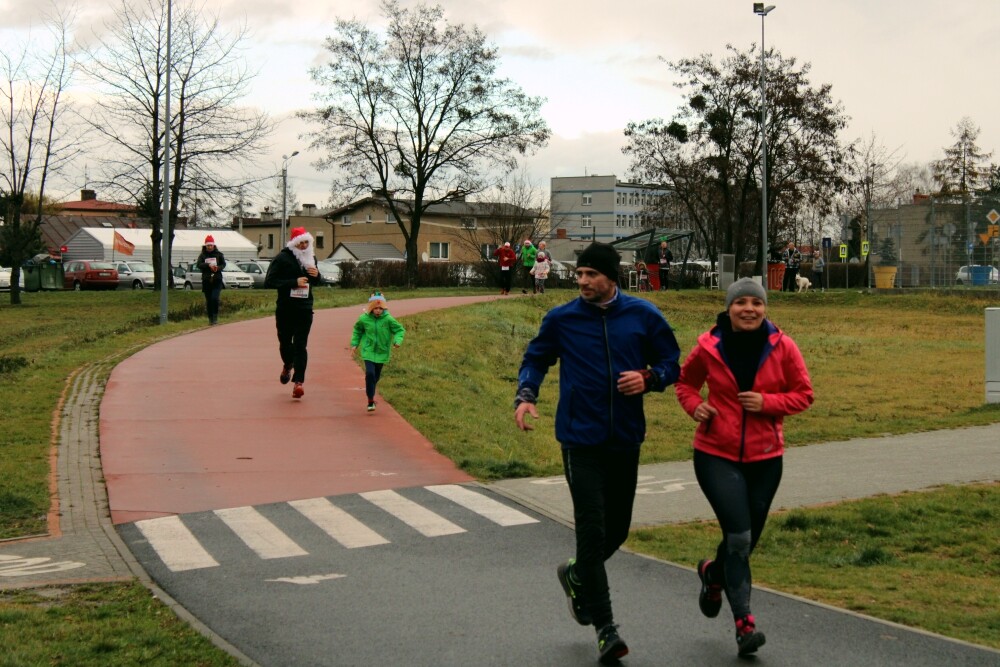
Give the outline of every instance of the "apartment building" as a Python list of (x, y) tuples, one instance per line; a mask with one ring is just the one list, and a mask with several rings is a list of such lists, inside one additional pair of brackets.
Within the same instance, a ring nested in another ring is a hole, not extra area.
[(620, 181), (615, 175), (552, 177), (550, 183), (550, 209), (551, 231), (549, 245), (555, 259), (572, 261), (582, 248), (592, 241), (610, 242), (631, 236), (645, 229), (663, 224), (662, 215), (655, 211), (662, 210), (663, 196), (669, 192), (665, 187)]

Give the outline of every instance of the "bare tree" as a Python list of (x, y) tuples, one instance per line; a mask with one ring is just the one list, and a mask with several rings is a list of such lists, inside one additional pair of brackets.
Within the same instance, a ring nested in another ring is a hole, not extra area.
[[(202, 6), (173, 2), (170, 28), (170, 149), (169, 236), (171, 243), (182, 192), (215, 210), (223, 210), (231, 195), (247, 183), (225, 175), (237, 173), (262, 153), (273, 126), (266, 114), (241, 105), (254, 76), (239, 51), (249, 37), (245, 27), (232, 34), (223, 31), (218, 18), (208, 15)], [(141, 204), (162, 201), (162, 175), (166, 136), (163, 125), (167, 77), (167, 0), (122, 0), (110, 25), (84, 68), (103, 94), (88, 119), (91, 130), (108, 142), (111, 152), (104, 162), (104, 185), (124, 192), (126, 197)], [(154, 224), (152, 233), (154, 265), (157, 271), (156, 288), (160, 287), (160, 225)]]
[[(719, 252), (734, 253), (740, 261), (764, 244), (767, 248), (794, 229), (790, 226), (804, 206), (822, 207), (839, 185), (844, 154), (837, 135), (848, 122), (840, 103), (833, 100), (829, 83), (814, 87), (809, 80), (810, 64), (801, 65), (773, 50), (767, 52), (768, 125), (760, 127), (760, 63), (754, 46), (744, 51), (728, 46), (726, 56), (717, 61), (709, 54), (668, 64), (680, 80), (675, 86), (682, 90), (687, 101), (670, 122), (658, 119), (630, 123), (624, 131), (629, 144), (622, 151), (631, 158), (630, 171), (643, 181), (666, 184), (687, 213), (686, 217), (703, 240), (713, 261)], [(767, 208), (769, 215), (768, 239), (760, 239), (761, 186), (759, 170), (763, 132), (768, 137)]]
[(3, 131), (0, 141), (3, 163), (0, 167), (0, 215), (4, 218), (0, 231), (0, 261), (11, 264), (11, 305), (21, 304), (19, 285), (21, 264), (43, 249), (39, 228), (45, 200), (45, 188), (48, 177), (59, 170), (77, 151), (63, 132), (65, 108), (61, 98), (71, 79), (72, 65), (67, 48), (71, 17), (65, 13), (46, 18), (51, 40), (28, 39), (22, 51), (0, 51), (0, 70), (4, 79), (0, 83), (0, 120)]
[(492, 257), (492, 251), (509, 241), (514, 247), (523, 239), (544, 240), (542, 232), (544, 222), (548, 215), (547, 193), (536, 183), (532, 182), (524, 167), (507, 174), (499, 183), (482, 193), (483, 201), (477, 204), (477, 217), (474, 225), (464, 226), (456, 243), (480, 258), (480, 273), (489, 280), (499, 280), (498, 271)]
[(310, 72), (321, 91), (315, 96), (322, 106), (299, 116), (320, 126), (308, 135), (312, 147), (328, 153), (317, 165), (340, 168), (343, 188), (354, 193), (383, 192), (406, 243), (407, 283), (416, 284), (420, 222), (428, 206), (473, 195), (486, 187), (481, 174), (490, 169), (512, 170), (516, 157), (545, 144), (551, 133), (539, 113), (543, 99), (528, 96), (511, 81), (496, 76), (500, 53), (477, 27), (447, 24), (441, 6), (402, 8), (393, 0), (381, 5), (389, 24), (383, 36), (356, 20), (337, 20), (336, 35), (325, 40), (332, 61)]

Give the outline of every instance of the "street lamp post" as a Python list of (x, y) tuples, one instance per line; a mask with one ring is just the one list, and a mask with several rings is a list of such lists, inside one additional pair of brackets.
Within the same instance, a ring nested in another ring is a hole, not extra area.
[(767, 224), (767, 174), (766, 99), (765, 70), (764, 19), (768, 13), (775, 9), (774, 5), (765, 6), (764, 3), (753, 3), (754, 13), (761, 16), (761, 72), (760, 76), (761, 100), (762, 165), (761, 210), (761, 238), (760, 245), (762, 280), (762, 285), (765, 291), (768, 289)]
[(299, 154), (297, 150), (288, 155), (283, 155), (282, 172), (282, 214), (279, 243), (279, 249), (284, 247), (285, 241), (287, 222), (287, 170), (288, 164), (292, 158)]

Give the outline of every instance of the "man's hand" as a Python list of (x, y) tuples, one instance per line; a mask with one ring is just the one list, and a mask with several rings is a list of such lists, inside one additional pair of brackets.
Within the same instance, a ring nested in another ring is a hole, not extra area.
[(533, 426), (526, 421), (526, 415), (530, 415), (534, 419), (538, 419), (538, 413), (535, 404), (530, 402), (525, 401), (520, 403), (515, 409), (515, 420), (519, 429), (523, 431), (533, 430)]
[(317, 268), (315, 267), (307, 267), (306, 270), (309, 276), (316, 277), (319, 273)]
[(309, 278), (301, 276), (297, 278), (297, 286), (300, 287), (304, 287), (308, 286), (308, 279)]
[(638, 371), (623, 371), (620, 375), (617, 384), (618, 391), (628, 396), (640, 394), (644, 392), (645, 388), (645, 377)]

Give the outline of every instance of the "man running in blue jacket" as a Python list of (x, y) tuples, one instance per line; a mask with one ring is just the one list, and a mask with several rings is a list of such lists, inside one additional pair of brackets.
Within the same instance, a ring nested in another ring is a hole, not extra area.
[(605, 563), (627, 539), (636, 488), (639, 454), (646, 430), (642, 395), (650, 391), (661, 392), (678, 379), (680, 351), (672, 330), (660, 311), (646, 300), (624, 294), (617, 287), (620, 256), (610, 244), (591, 243), (578, 258), (576, 274), (581, 297), (548, 311), (535, 338), (529, 343), (520, 368), (514, 418), (521, 431), (533, 429), (526, 417), (538, 418), (536, 404), (541, 384), (549, 368), (559, 360), (559, 397), (555, 422), (556, 439), (561, 443), (565, 474), (575, 509), (576, 557), (557, 567), (557, 576), (569, 601), (571, 616), (582, 625), (593, 625), (597, 632), (600, 663), (613, 664), (629, 652), (614, 623)]

